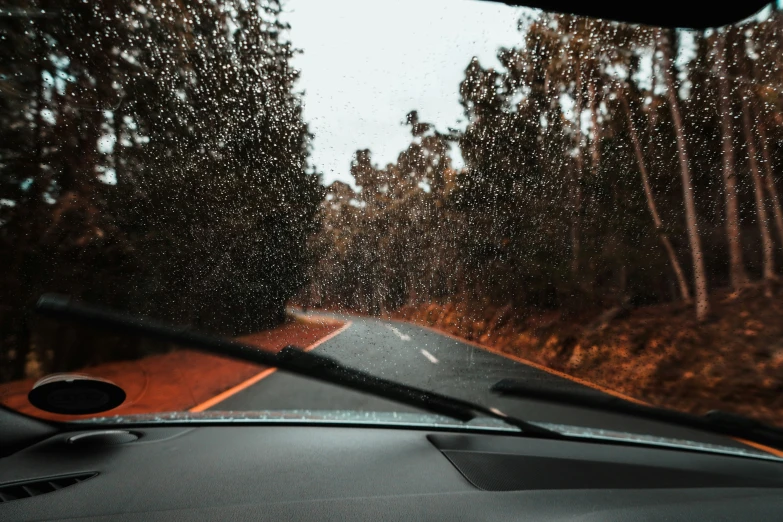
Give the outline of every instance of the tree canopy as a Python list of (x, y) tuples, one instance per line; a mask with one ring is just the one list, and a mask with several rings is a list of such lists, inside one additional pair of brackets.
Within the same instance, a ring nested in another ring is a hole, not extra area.
[(318, 226), (317, 211), (322, 195), (318, 176), (307, 170), (309, 133), (302, 116), (301, 96), (293, 88), (298, 75), (290, 63), (294, 52), (280, 17), (281, 6), (274, 0), (197, 2), (158, 0), (75, 2), (19, 0), (3, 7), (0, 63), (3, 94), (0, 100), (0, 285), (3, 373), (20, 376), (29, 346), (28, 310), (42, 292), (59, 292), (97, 303), (226, 334), (251, 331), (281, 321), (286, 300), (305, 283), (305, 272), (312, 259), (305, 242)]

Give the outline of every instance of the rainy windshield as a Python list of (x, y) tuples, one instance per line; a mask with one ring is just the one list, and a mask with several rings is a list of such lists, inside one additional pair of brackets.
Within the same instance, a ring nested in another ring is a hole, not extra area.
[[(504, 378), (543, 388), (607, 394), (696, 414), (718, 409), (783, 426), (783, 213), (780, 192), (783, 188), (783, 16), (774, 5), (736, 26), (701, 31), (658, 29), (473, 1), (167, 0), (80, 1), (6, 0), (0, 16), (0, 403), (30, 415), (61, 419), (170, 412), (378, 411), (415, 413), (415, 409), (324, 383), (146, 338), (40, 317), (33, 308), (40, 295), (53, 292), (99, 307), (234, 339), (274, 353), (291, 344), (381, 377), (458, 397), (535, 421), (631, 430), (602, 417), (496, 396), (490, 388)], [(113, 409), (88, 416), (67, 416), (33, 407), (27, 395), (39, 379), (62, 371), (108, 379), (125, 391), (125, 402)]]

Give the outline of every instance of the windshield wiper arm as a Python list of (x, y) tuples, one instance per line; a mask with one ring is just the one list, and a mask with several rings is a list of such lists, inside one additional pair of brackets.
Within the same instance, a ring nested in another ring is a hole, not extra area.
[[(301, 350), (292, 346), (286, 346), (278, 355), (278, 368), (295, 373), (371, 394), (466, 422), (474, 418), (479, 414), (498, 419), (505, 423), (521, 429), (525, 434), (553, 438), (563, 437), (558, 433), (501, 413), (481, 405), (378, 377), (363, 371), (351, 368), (329, 357)], [(289, 369), (283, 364), (293, 364)]]
[(747, 440), (776, 448), (783, 448), (783, 430), (742, 416), (720, 411), (711, 411), (703, 417), (669, 409), (639, 404), (593, 390), (582, 393), (545, 389), (527, 384), (523, 381), (512, 379), (504, 379), (492, 386), (491, 391), (500, 395), (551, 402), (604, 411), (629, 415), (637, 417), (720, 434)]
[(36, 310), (39, 314), (52, 318), (87, 324), (91, 326), (129, 334), (142, 336), (189, 347), (201, 351), (280, 369), (288, 372), (367, 393), (426, 411), (466, 422), (476, 418), (478, 414), (497, 419), (522, 430), (525, 434), (549, 438), (562, 438), (561, 434), (512, 417), (487, 407), (375, 376), (366, 372), (348, 367), (329, 357), (288, 346), (277, 354), (254, 346), (219, 337), (202, 334), (185, 327), (175, 327), (145, 318), (132, 316), (92, 305), (74, 302), (70, 297), (53, 294), (45, 294), (37, 301)]

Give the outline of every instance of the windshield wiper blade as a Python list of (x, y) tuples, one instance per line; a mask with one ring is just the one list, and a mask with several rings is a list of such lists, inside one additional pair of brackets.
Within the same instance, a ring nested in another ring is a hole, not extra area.
[(426, 411), (466, 422), (476, 418), (479, 414), (500, 420), (507, 424), (521, 429), (525, 434), (549, 438), (563, 438), (558, 433), (506, 415), (496, 410), (477, 404), (386, 379), (346, 366), (332, 358), (290, 346), (277, 353), (228, 339), (196, 332), (186, 327), (175, 327), (145, 318), (132, 316), (100, 307), (76, 302), (69, 297), (55, 294), (44, 294), (36, 304), (36, 312), (47, 317), (81, 323), (113, 331), (142, 336), (195, 349), (200, 351), (267, 366), (373, 395)]
[(627, 415), (681, 426), (747, 440), (775, 448), (783, 448), (783, 430), (742, 416), (720, 411), (713, 411), (703, 416), (699, 416), (664, 408), (660, 408), (636, 403), (590, 389), (580, 393), (543, 388), (529, 385), (523, 381), (514, 379), (504, 379), (492, 386), (491, 391), (500, 395), (527, 399), (538, 400)]

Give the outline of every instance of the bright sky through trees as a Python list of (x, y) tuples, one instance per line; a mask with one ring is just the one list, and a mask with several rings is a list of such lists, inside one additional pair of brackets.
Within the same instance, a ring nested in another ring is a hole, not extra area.
[[(349, 170), (352, 154), (358, 149), (368, 148), (373, 151), (373, 160), (382, 166), (394, 160), (410, 141), (410, 131), (401, 125), (409, 110), (418, 109), (423, 120), (435, 123), (443, 132), (449, 127), (464, 128), (462, 109), (456, 94), (471, 56), (477, 56), (484, 66), (498, 66), (496, 55), (498, 48), (518, 46), (523, 41), (517, 25), (522, 9), (495, 3), (464, 0), (399, 0), (391, 1), (343, 0), (339, 1), (307, 0), (289, 0), (284, 3), (285, 18), (291, 25), (292, 44), (303, 51), (293, 62), (302, 74), (298, 87), (305, 91), (305, 118), (315, 136), (311, 162), (323, 172), (326, 184), (336, 179), (351, 181)], [(454, 151), (455, 167), (461, 165), (458, 152)]]

